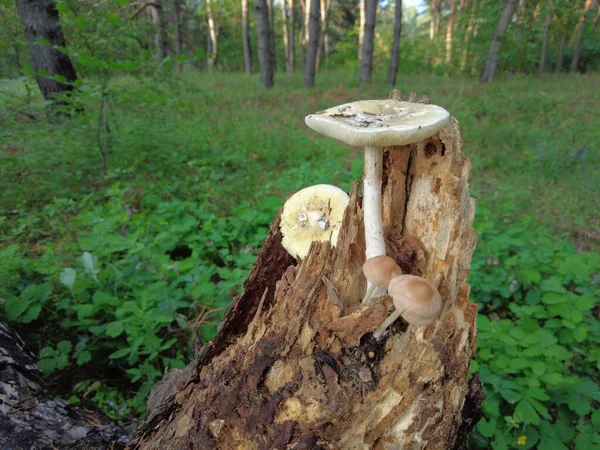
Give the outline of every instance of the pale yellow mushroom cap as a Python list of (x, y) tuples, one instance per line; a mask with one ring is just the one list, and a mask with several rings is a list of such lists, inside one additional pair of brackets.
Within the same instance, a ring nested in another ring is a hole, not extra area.
[(430, 137), (445, 126), (449, 122), (450, 113), (440, 106), (400, 101), (389, 99), (387, 100), (364, 100), (345, 104), (306, 116), (305, 123), (311, 128), (320, 133), (353, 146), (366, 146), (379, 147), (410, 144)]
[(388, 256), (381, 255), (368, 259), (363, 266), (363, 272), (367, 280), (378, 287), (387, 288), (390, 281), (393, 276), (402, 275), (402, 270), (392, 258)]
[(436, 319), (440, 312), (442, 304), (440, 295), (437, 289), (428, 281), (423, 278), (412, 275), (401, 275), (392, 278), (388, 287), (388, 293), (392, 297), (395, 308), (402, 312), (401, 315), (408, 323), (417, 326), (425, 326), (429, 325)]
[(336, 186), (322, 184), (305, 188), (297, 192), (286, 201), (281, 216), (280, 229), (283, 236), (281, 245), (295, 258), (303, 258), (307, 255), (312, 241), (330, 241), (332, 246), (335, 246), (341, 228), (344, 212), (349, 200), (349, 196)]

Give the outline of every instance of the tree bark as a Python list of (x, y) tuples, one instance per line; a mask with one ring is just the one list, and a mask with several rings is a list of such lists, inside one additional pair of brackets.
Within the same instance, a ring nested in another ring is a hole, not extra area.
[(273, 59), (271, 56), (271, 48), (269, 43), (270, 33), (269, 16), (267, 4), (267, 0), (255, 0), (255, 7), (257, 22), (258, 50), (260, 77), (261, 86), (264, 88), (271, 88), (274, 83), (274, 70)]
[(431, 0), (431, 10), (430, 33), (430, 41), (434, 41), (435, 37), (439, 32), (439, 28), (441, 12), (441, 0)]
[[(175, 0), (174, 8), (175, 30), (176, 51), (176, 55), (178, 56), (182, 55), (183, 49), (183, 39), (181, 19), (181, 0)], [(177, 61), (177, 70), (180, 75), (183, 70), (183, 66), (181, 61)]]
[(364, 35), (364, 31), (366, 18), (366, 0), (359, 0), (359, 25), (358, 48), (358, 55), (359, 67), (361, 63), (363, 55)]
[(243, 45), (244, 65), (246, 74), (252, 74), (252, 61), (250, 41), (249, 34), (249, 27), (248, 4), (248, 0), (242, 0), (242, 37)]
[(303, 16), (302, 39), (301, 40), (303, 68), (306, 63), (307, 52), (309, 33), (310, 12), (311, 6), (311, 0), (301, 0), (301, 4), (302, 8)]
[(16, 450), (47, 449), (85, 449), (89, 450), (122, 449), (127, 445), (128, 438), (124, 430), (117, 426), (91, 406), (69, 405), (65, 400), (53, 400), (43, 385), (43, 374), (32, 355), (24, 348), (24, 344), (16, 333), (0, 320), (0, 414), (0, 448)]
[(288, 33), (289, 29), (287, 7), (287, 0), (282, 0), (281, 5), (282, 32), (283, 40), (284, 54), (285, 60), (286, 72), (289, 72), (289, 67), (288, 69), (289, 61), (289, 35)]
[(273, 71), (276, 71), (276, 53), (275, 38), (274, 17), (273, 0), (267, 0), (268, 15), (269, 21), (269, 54), (272, 60)]
[(218, 26), (212, 11), (211, 0), (206, 0), (207, 18), (209, 27), (210, 49), (210, 55), (208, 59), (208, 66), (210, 73), (215, 71), (218, 59), (218, 35), (217, 28)]
[(464, 73), (466, 68), (471, 40), (471, 36), (473, 35), (475, 18), (477, 7), (477, 0), (472, 0), (471, 13), (469, 18), (468, 25), (464, 40), (464, 45), (461, 58), (460, 71), (462, 73)]
[(499, 19), (495, 34), (489, 49), (488, 55), (484, 64), (481, 77), (481, 82), (490, 82), (495, 76), (498, 66), (498, 55), (502, 46), (502, 40), (505, 35), (519, 0), (507, 0)]
[(548, 10), (546, 16), (544, 26), (544, 32), (541, 49), (540, 55), (539, 70), (540, 75), (545, 72), (545, 67), (547, 55), (547, 51), (549, 38), (549, 34), (550, 26), (553, 14), (552, 7), (553, 5), (551, 0), (550, 0), (547, 6)]
[[(56, 94), (67, 93), (74, 89), (73, 84), (77, 79), (75, 70), (68, 56), (55, 47), (66, 47), (65, 39), (59, 24), (59, 17), (58, 12), (52, 0), (17, 0), (16, 4), (24, 28), (24, 32), (32, 62), (36, 73), (36, 80), (42, 94), (46, 100), (51, 100), (54, 105), (67, 103), (63, 100), (57, 100)], [(65, 78), (66, 82), (56, 81), (55, 76)]]
[(353, 186), (336, 248), (322, 242), (314, 242), (307, 257), (296, 264), (281, 246), (278, 215), (275, 219), (241, 295), (234, 301), (215, 339), (201, 350), (191, 375), (174, 393), (166, 396), (138, 432), (137, 448), (233, 449), (237, 448), (278, 449), (398, 449), (452, 450), (463, 448), (465, 435), (477, 420), (481, 396), (476, 379), (467, 395), (467, 377), (476, 339), (476, 306), (468, 300), (469, 287), (466, 281), (476, 237), (471, 226), (475, 207), (468, 190), (469, 161), (462, 156), (459, 125), (453, 118), (448, 126), (429, 139), (408, 146), (387, 148), (384, 152), (382, 200), (383, 222), (390, 256), (397, 260), (404, 272), (421, 275), (436, 285), (445, 304), (439, 319), (428, 327), (409, 326), (400, 318), (378, 342), (371, 334), (390, 312), (390, 297), (380, 297), (370, 306), (359, 305), (367, 284), (361, 271), (364, 260), (363, 218), (358, 195), (358, 181)]
[(454, 23), (455, 19), (456, 0), (450, 0), (450, 10), (449, 14), (445, 40), (445, 48), (446, 52), (445, 57), (446, 72), (449, 72), (452, 59), (452, 52)]
[(392, 51), (390, 61), (390, 66), (388, 80), (389, 84), (394, 85), (396, 81), (400, 51), (400, 42), (402, 27), (402, 0), (396, 0), (395, 8), (394, 31), (394, 38)]
[(361, 62), (361, 82), (370, 82), (372, 75), (372, 68), (374, 45), (374, 34), (376, 19), (377, 6), (378, 0), (365, 0), (365, 21), (363, 47), (363, 54)]
[(164, 0), (154, 0), (150, 9), (156, 30), (155, 32), (156, 56), (157, 61), (161, 62), (166, 58), (168, 50), (166, 39), (166, 22), (164, 14)]
[(293, 73), (295, 70), (295, 0), (289, 0), (289, 41), (288, 58), (286, 67), (288, 72)]
[(565, 28), (562, 35), (559, 51), (556, 62), (555, 73), (558, 74), (562, 71), (562, 67), (564, 56), (564, 50), (566, 46), (567, 40), (567, 31)]
[(316, 62), (316, 70), (318, 71), (320, 68), (320, 64), (323, 53), (325, 54), (326, 65), (326, 69), (328, 69), (329, 52), (329, 35), (328, 31), (329, 25), (329, 20), (332, 3), (332, 0), (320, 0), (321, 28), (319, 37), (319, 41), (317, 49)]
[(319, 39), (320, 0), (307, 0), (307, 7), (310, 1), (309, 33), (306, 52), (306, 56), (304, 64), (303, 83), (305, 87), (314, 87), (315, 83), (316, 61)]
[(589, 11), (595, 9), (598, 3), (598, 0), (586, 0), (583, 12), (575, 28), (574, 34), (573, 45), (573, 56), (570, 67), (570, 72), (574, 72), (578, 71), (579, 60), (581, 55), (581, 43), (584, 32), (586, 25), (587, 15)]

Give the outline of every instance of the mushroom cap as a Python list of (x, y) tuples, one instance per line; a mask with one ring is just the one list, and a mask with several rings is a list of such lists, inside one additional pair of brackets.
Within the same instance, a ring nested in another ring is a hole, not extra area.
[(424, 278), (412, 275), (401, 275), (392, 278), (388, 287), (388, 294), (392, 296), (395, 307), (402, 312), (402, 317), (410, 324), (417, 326), (425, 326), (429, 325), (436, 319), (440, 312), (442, 304), (440, 295), (437, 289), (428, 281)]
[(281, 245), (295, 258), (307, 256), (312, 241), (330, 241), (332, 246), (336, 244), (342, 222), (345, 209), (349, 201), (349, 196), (342, 190), (335, 186), (325, 184), (321, 184), (302, 189), (290, 197), (284, 205), (280, 222), (280, 229), (283, 236)]
[(395, 261), (395, 260), (388, 256), (381, 255), (368, 259), (363, 265), (363, 272), (368, 281), (378, 287), (387, 288), (392, 277), (402, 274), (402, 270)]
[(430, 137), (442, 128), (448, 123), (450, 115), (444, 108), (434, 105), (406, 102), (389, 99), (387, 100), (368, 100), (358, 101), (337, 106), (318, 113), (306, 116), (305, 121), (308, 126), (318, 132), (353, 146), (368, 146), (379, 147), (411, 144)]

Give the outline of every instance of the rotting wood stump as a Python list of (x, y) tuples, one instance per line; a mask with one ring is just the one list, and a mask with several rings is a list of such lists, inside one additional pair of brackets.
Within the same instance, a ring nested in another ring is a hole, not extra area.
[(382, 207), (387, 250), (406, 273), (423, 276), (437, 286), (444, 303), (440, 318), (429, 327), (412, 327), (399, 319), (378, 342), (371, 334), (393, 309), (389, 296), (380, 297), (370, 306), (359, 305), (367, 284), (362, 272), (365, 245), (358, 182), (353, 187), (336, 248), (326, 243), (313, 243), (308, 256), (296, 264), (282, 247), (277, 215), (241, 295), (234, 301), (215, 340), (203, 348), (193, 366), (166, 379), (154, 393), (148, 419), (139, 431), (136, 446), (141, 449), (448, 449), (463, 448), (466, 435), (479, 418), (481, 391), (477, 379), (469, 386), (467, 376), (476, 341), (476, 306), (470, 302), (467, 278), (477, 235), (473, 232), (474, 200), (469, 197), (468, 178), (471, 163), (461, 153), (461, 140), (458, 122), (452, 118), (449, 125), (431, 138), (402, 148), (386, 148), (384, 154)]

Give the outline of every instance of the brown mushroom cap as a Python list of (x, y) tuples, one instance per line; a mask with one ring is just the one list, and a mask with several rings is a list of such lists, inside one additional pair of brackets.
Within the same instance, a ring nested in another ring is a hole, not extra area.
[(436, 319), (440, 312), (442, 304), (440, 295), (438, 291), (430, 282), (423, 278), (412, 275), (402, 275), (393, 277), (389, 283), (388, 290), (389, 295), (392, 296), (395, 307), (400, 311), (403, 318), (410, 324), (417, 326), (425, 326), (429, 325)]
[(392, 277), (402, 274), (402, 270), (395, 261), (390, 257), (381, 255), (368, 259), (363, 266), (363, 272), (368, 281), (378, 287), (387, 288)]

